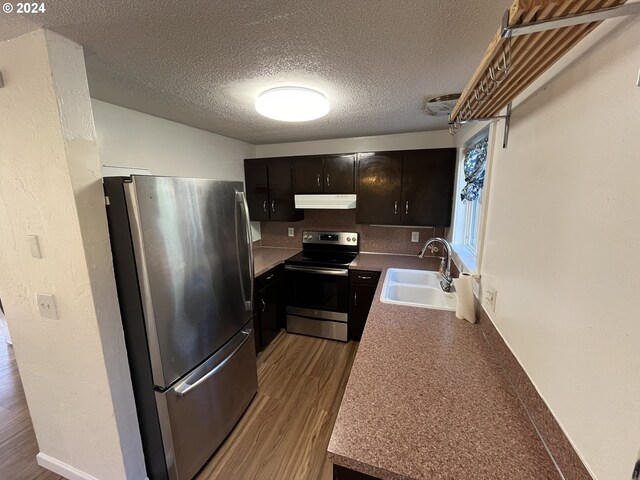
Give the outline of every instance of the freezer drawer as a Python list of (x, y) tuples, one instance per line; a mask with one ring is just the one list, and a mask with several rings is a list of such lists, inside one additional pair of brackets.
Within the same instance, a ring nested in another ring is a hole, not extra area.
[(250, 322), (219, 351), (193, 372), (176, 383), (174, 387), (164, 392), (156, 392), (156, 397), (169, 476), (173, 480), (189, 480), (196, 474), (213, 454), (233, 428), (250, 403), (257, 390), (257, 377), (254, 332)]

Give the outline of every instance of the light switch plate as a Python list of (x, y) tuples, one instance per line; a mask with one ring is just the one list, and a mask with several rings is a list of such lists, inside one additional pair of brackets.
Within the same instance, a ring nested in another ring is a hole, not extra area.
[(288, 236), (290, 237), (294, 237), (294, 227), (288, 227)]
[(35, 235), (27, 235), (31, 256), (34, 258), (42, 258), (39, 243), (38, 237)]
[(411, 242), (415, 243), (419, 242), (419, 232), (411, 232)]
[(36, 293), (36, 298), (38, 305), (39, 311), (41, 316), (52, 319), (58, 319), (57, 312), (55, 303), (54, 296), (50, 294)]

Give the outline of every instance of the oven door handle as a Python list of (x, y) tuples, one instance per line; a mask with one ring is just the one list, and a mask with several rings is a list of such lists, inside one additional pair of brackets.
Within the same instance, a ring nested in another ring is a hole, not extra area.
[(306, 267), (291, 265), (285, 265), (285, 270), (296, 271), (313, 274), (319, 274), (339, 276), (348, 276), (348, 269), (323, 268), (319, 267)]

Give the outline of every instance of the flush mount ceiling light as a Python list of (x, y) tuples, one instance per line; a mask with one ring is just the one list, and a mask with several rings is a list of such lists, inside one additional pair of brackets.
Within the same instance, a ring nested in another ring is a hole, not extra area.
[(258, 113), (272, 119), (289, 122), (302, 122), (316, 119), (325, 115), (329, 112), (330, 106), (328, 99), (320, 92), (308, 88), (300, 87), (279, 87), (267, 90), (261, 93), (257, 98), (255, 103), (255, 107)]

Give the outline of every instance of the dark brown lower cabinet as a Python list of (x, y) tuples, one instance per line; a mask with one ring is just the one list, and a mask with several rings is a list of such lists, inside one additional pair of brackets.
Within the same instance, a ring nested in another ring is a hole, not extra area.
[(280, 331), (284, 315), (283, 288), (284, 275), (283, 266), (280, 265), (259, 276), (256, 280), (256, 287), (255, 304), (257, 312), (254, 318), (254, 323), (256, 330), (260, 337), (260, 343), (259, 350), (264, 349), (275, 337)]
[(349, 339), (360, 341), (367, 317), (373, 301), (380, 276), (380, 272), (357, 270), (351, 270), (349, 274), (350, 301), (349, 312), (348, 335)]
[(337, 465), (333, 465), (333, 480), (380, 480), (376, 477), (374, 477), (358, 472), (354, 471), (344, 467)]

